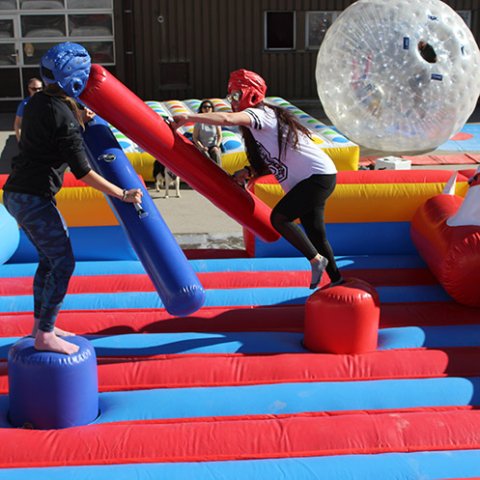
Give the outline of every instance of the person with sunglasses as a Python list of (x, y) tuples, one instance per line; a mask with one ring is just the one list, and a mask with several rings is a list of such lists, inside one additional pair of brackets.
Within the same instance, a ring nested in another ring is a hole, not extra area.
[[(207, 156), (213, 160), (217, 165), (221, 167), (221, 153), (222, 131), (220, 126), (211, 125), (200, 123), (196, 123), (193, 130), (193, 142), (197, 147), (201, 151)], [(212, 112), (215, 110), (212, 102), (208, 100), (203, 100), (198, 109), (198, 113), (207, 113)]]
[(16, 114), (13, 127), (17, 141), (18, 143), (20, 140), (21, 130), (23, 113), (26, 105), (35, 93), (43, 90), (43, 85), (42, 81), (35, 77), (29, 79), (27, 84), (28, 96), (23, 99), (17, 107)]
[[(267, 88), (265, 81), (261, 76), (251, 71), (240, 69), (231, 73), (228, 84), (228, 98), (231, 103), (232, 112), (218, 112), (178, 115), (173, 117), (172, 127), (177, 128), (189, 122), (194, 122), (222, 126), (239, 126), (242, 132), (250, 165), (234, 174), (234, 179), (242, 185), (250, 178), (270, 173), (274, 174), (285, 191), (285, 195), (272, 210), (271, 221), (274, 228), (309, 260), (311, 265), (311, 277), (310, 288), (314, 289), (318, 286), (325, 269), (330, 277), (330, 287), (343, 283), (343, 278), (337, 266), (331, 246), (326, 235), (324, 216), (325, 205), (328, 198), (333, 192), (336, 184), (336, 168), (332, 160), (312, 139), (310, 130), (298, 122), (294, 115), (287, 110), (264, 102)], [(294, 221), (299, 218), (304, 231)]]

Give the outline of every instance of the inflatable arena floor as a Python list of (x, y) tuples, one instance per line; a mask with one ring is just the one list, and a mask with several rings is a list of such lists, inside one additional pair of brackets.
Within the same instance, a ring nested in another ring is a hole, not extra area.
[[(456, 302), (441, 285), (413, 245), (406, 221), (376, 222), (372, 217), (370, 222), (332, 224), (332, 241), (339, 252), (338, 261), (348, 283), (354, 277), (369, 283), (378, 293), (380, 304), (380, 325), (377, 350), (357, 355), (309, 352), (304, 346), (305, 301), (310, 297), (308, 264), (302, 257), (277, 255), (287, 247), (280, 241), (271, 245), (269, 256), (253, 257), (246, 251), (189, 251), (189, 263), (207, 292), (203, 308), (183, 318), (168, 314), (143, 266), (118, 240), (109, 253), (119, 259), (88, 259), (88, 248), (77, 250), (78, 263), (57, 325), (87, 337), (95, 348), (98, 364), (100, 414), (91, 424), (58, 430), (34, 430), (11, 427), (8, 417), (9, 404), (6, 360), (9, 348), (32, 328), (32, 277), (37, 266), (23, 236), (13, 257), (0, 267), (0, 353), (1, 357), (0, 438), (0, 479), (17, 479), (246, 478), (344, 479), (349, 478), (466, 478), (480, 475), (479, 413), (480, 309)], [(98, 236), (94, 243), (100, 243), (106, 227), (72, 227), (72, 240), (79, 246), (83, 228)], [(386, 230), (395, 232), (391, 239), (383, 237)], [(350, 227), (348, 242), (340, 240)], [(444, 184), (445, 175), (431, 185)], [(386, 172), (364, 172), (367, 176)]]
[[(0, 204), (0, 480), (112, 479), (122, 480), (159, 478), (208, 480), (231, 479), (447, 479), (480, 477), (480, 227), (468, 214), (471, 203), (476, 208), (480, 186), (471, 181), (475, 171), (460, 171), (452, 183), (452, 171), (410, 171), (341, 171), (326, 213), (328, 234), (347, 283), (329, 289), (327, 275), (316, 292), (309, 291), (309, 263), (283, 241), (275, 239), (265, 220), (268, 210), (283, 194), (272, 178), (264, 176), (239, 194), (239, 203), (232, 205), (231, 196), (216, 203), (246, 224), (244, 250), (194, 250), (182, 252), (145, 197), (142, 212), (107, 200), (68, 175), (57, 204), (68, 224), (77, 263), (57, 325), (87, 339), (95, 350), (99, 413), (87, 424), (58, 429), (38, 429), (35, 422), (13, 427), (10, 413), (18, 407), (9, 395), (8, 352), (32, 331), (32, 279), (37, 267), (36, 252)], [(359, 282), (368, 285), (378, 305), (365, 313), (378, 314), (374, 346), (361, 354), (309, 350), (305, 327), (308, 321), (328, 328), (332, 346), (344, 345), (353, 331), (341, 325), (357, 319), (365, 297)], [(219, 195), (230, 190), (228, 175), (216, 166), (201, 168), (211, 162), (182, 140), (173, 146), (188, 180), (200, 188), (206, 185)], [(114, 142), (101, 124), (97, 135), (86, 133), (86, 143), (99, 159)], [(147, 131), (130, 125), (135, 141), (148, 150), (156, 147), (141, 135), (168, 141), (171, 130)], [(186, 281), (195, 286), (195, 306), (179, 292), (170, 295), (179, 271), (188, 273)], [(100, 103), (94, 109), (124, 132), (127, 113), (102, 110)], [(41, 375), (61, 354), (48, 354), (30, 374)], [(135, 98), (124, 95), (126, 108), (151, 121)], [(329, 297), (329, 306), (316, 301), (313, 317), (306, 307), (315, 299)], [(67, 391), (73, 405), (86, 392)], [(86, 89), (86, 104), (95, 103), (94, 93)], [(27, 400), (34, 411), (39, 399), (31, 394)], [(60, 368), (69, 372), (73, 365), (60, 359)], [(33, 413), (40, 423), (42, 410)], [(49, 389), (58, 388), (48, 379)], [(185, 309), (181, 315), (168, 312)], [(119, 92), (107, 85), (114, 96)]]

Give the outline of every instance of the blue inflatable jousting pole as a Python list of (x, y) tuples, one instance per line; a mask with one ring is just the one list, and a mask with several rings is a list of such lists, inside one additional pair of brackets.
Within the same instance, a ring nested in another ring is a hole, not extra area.
[(124, 229), (136, 253), (153, 283), (166, 309), (170, 314), (180, 316), (191, 314), (199, 309), (205, 302), (205, 291), (181, 249), (169, 229), (107, 124), (104, 120), (97, 116), (85, 126), (84, 138), (93, 168), (109, 181), (124, 189), (139, 188), (143, 191), (142, 205), (136, 205), (123, 202), (117, 198), (107, 197)]

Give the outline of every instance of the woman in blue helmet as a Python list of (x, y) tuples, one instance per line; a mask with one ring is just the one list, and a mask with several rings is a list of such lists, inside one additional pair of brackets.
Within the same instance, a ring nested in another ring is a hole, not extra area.
[(83, 143), (82, 132), (85, 122), (91, 118), (91, 112), (80, 109), (74, 98), (81, 94), (87, 82), (91, 63), (89, 54), (80, 44), (64, 43), (52, 47), (41, 59), (41, 76), (47, 88), (36, 94), (27, 105), (25, 109), (19, 146), (20, 153), (13, 161), (13, 169), (4, 187), (4, 205), (20, 226), (38, 251), (39, 263), (33, 282), (34, 304), (34, 322), (32, 334), (35, 338), (35, 349), (71, 354), (77, 352), (79, 347), (61, 337), (72, 335), (55, 327), (56, 320), (75, 266), (71, 244), (64, 220), (56, 207), (55, 196), (62, 186), (64, 173), (68, 166), (77, 179), (106, 194), (131, 203), (140, 203), (142, 194), (138, 189), (124, 190), (108, 181), (93, 171), (89, 165)]

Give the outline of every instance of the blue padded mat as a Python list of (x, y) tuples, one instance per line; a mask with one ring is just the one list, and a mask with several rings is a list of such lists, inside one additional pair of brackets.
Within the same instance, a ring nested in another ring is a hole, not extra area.
[(204, 480), (277, 480), (293, 479), (298, 480), (328, 480), (342, 478), (360, 480), (411, 480), (415, 479), (434, 480), (453, 478), (480, 478), (480, 450), (458, 450), (449, 451), (405, 453), (394, 453), (370, 455), (344, 455), (334, 456), (209, 462), (183, 463), (159, 463), (118, 465), (4, 469), (0, 470), (0, 480), (123, 480), (151, 480), (156, 479), (183, 480), (187, 479)]

